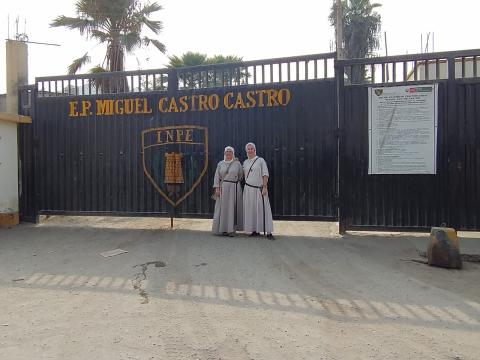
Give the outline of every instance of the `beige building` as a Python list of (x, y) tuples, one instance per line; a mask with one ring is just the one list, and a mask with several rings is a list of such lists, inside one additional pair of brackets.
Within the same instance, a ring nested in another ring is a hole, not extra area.
[(28, 77), (28, 67), (27, 44), (23, 42), (11, 40), (7, 40), (6, 44), (7, 64), (6, 74), (7, 82), (7, 95), (2, 97), (5, 99), (0, 112), (0, 227), (15, 225), (19, 223), (19, 182), (18, 175), (19, 171), (18, 150), (18, 144), (17, 140), (19, 123), (31, 123), (31, 118), (18, 115), (18, 90), (19, 86), (26, 84)]

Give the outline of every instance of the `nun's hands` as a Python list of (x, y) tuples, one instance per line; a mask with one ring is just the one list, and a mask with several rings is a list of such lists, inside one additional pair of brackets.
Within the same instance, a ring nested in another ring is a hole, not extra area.
[(263, 184), (261, 192), (262, 196), (265, 196), (267, 193), (267, 187), (268, 186), (264, 185)]
[(215, 194), (218, 198), (220, 196), (221, 192), (220, 187), (216, 187), (215, 190)]

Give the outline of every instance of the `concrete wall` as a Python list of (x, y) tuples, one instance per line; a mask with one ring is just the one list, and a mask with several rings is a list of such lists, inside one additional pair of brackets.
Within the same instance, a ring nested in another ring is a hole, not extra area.
[(6, 112), (6, 94), (0, 94), (0, 112)]
[(17, 137), (17, 128), (18, 124), (13, 122), (0, 121), (0, 213), (14, 213), (18, 212), (18, 160)]
[(6, 85), (7, 91), (6, 113), (17, 114), (18, 112), (18, 86), (25, 85), (28, 83), (28, 51), (26, 43), (13, 40), (6, 40), (6, 77), (7, 81)]
[[(18, 224), (19, 199), (18, 186), (18, 156), (17, 133), (18, 124), (14, 122), (0, 119), (0, 226), (8, 226)], [(27, 84), (28, 80), (28, 55), (26, 43), (12, 40), (6, 40), (6, 85), (7, 89), (6, 102), (6, 113), (13, 114), (18, 114), (18, 87)]]

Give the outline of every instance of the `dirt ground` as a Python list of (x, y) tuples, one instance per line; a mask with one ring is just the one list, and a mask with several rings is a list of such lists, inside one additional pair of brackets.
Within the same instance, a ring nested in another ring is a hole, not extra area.
[[(233, 238), (214, 236), (209, 232), (210, 220), (176, 220), (174, 230), (169, 228), (169, 219), (52, 217), (37, 225), (24, 225), (0, 231), (0, 359), (148, 359), (189, 360), (372, 359), (442, 359), (471, 360), (480, 359), (480, 263), (466, 263), (462, 271), (434, 268), (407, 260), (419, 258), (417, 252), (425, 249), (428, 238), (425, 234), (384, 234), (354, 233), (340, 237), (335, 223), (295, 222), (275, 222), (276, 241), (242, 235)], [(480, 250), (480, 238), (462, 239), (460, 243)], [(128, 253), (106, 258), (99, 253), (121, 248)]]

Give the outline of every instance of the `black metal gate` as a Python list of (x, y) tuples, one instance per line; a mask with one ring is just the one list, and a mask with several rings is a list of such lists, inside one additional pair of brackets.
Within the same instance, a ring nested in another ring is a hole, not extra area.
[[(24, 221), (36, 220), (39, 214), (162, 216), (170, 215), (173, 202), (177, 217), (210, 217), (214, 209), (210, 196), (215, 164), (222, 158), (224, 145), (233, 145), (241, 159), (245, 159), (243, 146), (249, 141), (257, 143), (258, 153), (266, 159), (271, 172), (270, 193), (274, 218), (281, 219), (339, 220), (341, 232), (358, 229), (424, 230), (443, 224), (464, 230), (480, 230), (480, 78), (478, 74), (480, 50), (336, 61), (333, 54), (329, 54), (177, 69), (38, 78), (35, 86), (21, 89), (21, 111), (34, 117), (33, 126), (22, 125), (20, 133), (21, 179), (21, 216)], [(426, 84), (438, 83), (438, 116), (437, 173), (433, 175), (368, 175), (368, 87)], [(152, 152), (153, 147), (173, 140), (175, 136), (185, 139), (185, 146), (196, 137), (197, 148), (183, 151), (183, 165), (195, 170), (185, 176), (184, 191), (172, 201), (158, 184), (164, 176), (162, 154)]]
[[(480, 50), (341, 61), (338, 62), (338, 75), (340, 114), (340, 231), (374, 229), (398, 229), (427, 230), (432, 226), (448, 225), (460, 230), (480, 230), (480, 83), (478, 70)], [(385, 86), (423, 84), (438, 83), (438, 120), (437, 175), (368, 175), (368, 88), (372, 86)], [(367, 76), (362, 80), (351, 81), (351, 74), (364, 72)]]
[[(216, 163), (223, 158), (223, 150), (226, 145), (234, 146), (240, 159), (246, 159), (244, 145), (250, 140), (257, 144), (258, 154), (266, 159), (271, 175), (270, 194), (274, 218), (336, 220), (337, 154), (334, 66), (334, 54), (319, 55), (170, 70), (143, 71), (105, 74), (37, 78), (33, 99), (34, 118), (33, 131), (25, 130), (21, 136), (26, 139), (32, 136), (33, 142), (23, 141), (22, 157), (25, 165), (32, 165), (22, 176), (25, 187), (22, 215), (24, 220), (34, 219), (40, 214), (159, 216), (170, 215), (173, 203), (159, 185), (163, 178), (163, 154), (150, 152), (155, 146), (178, 140), (185, 147), (196, 135), (195, 129), (203, 129), (207, 143), (184, 152), (183, 166), (193, 170), (185, 176), (185, 197), (178, 196), (174, 215), (181, 217), (210, 217), (213, 211), (213, 202), (210, 197)], [(206, 157), (206, 171), (194, 161)]]

